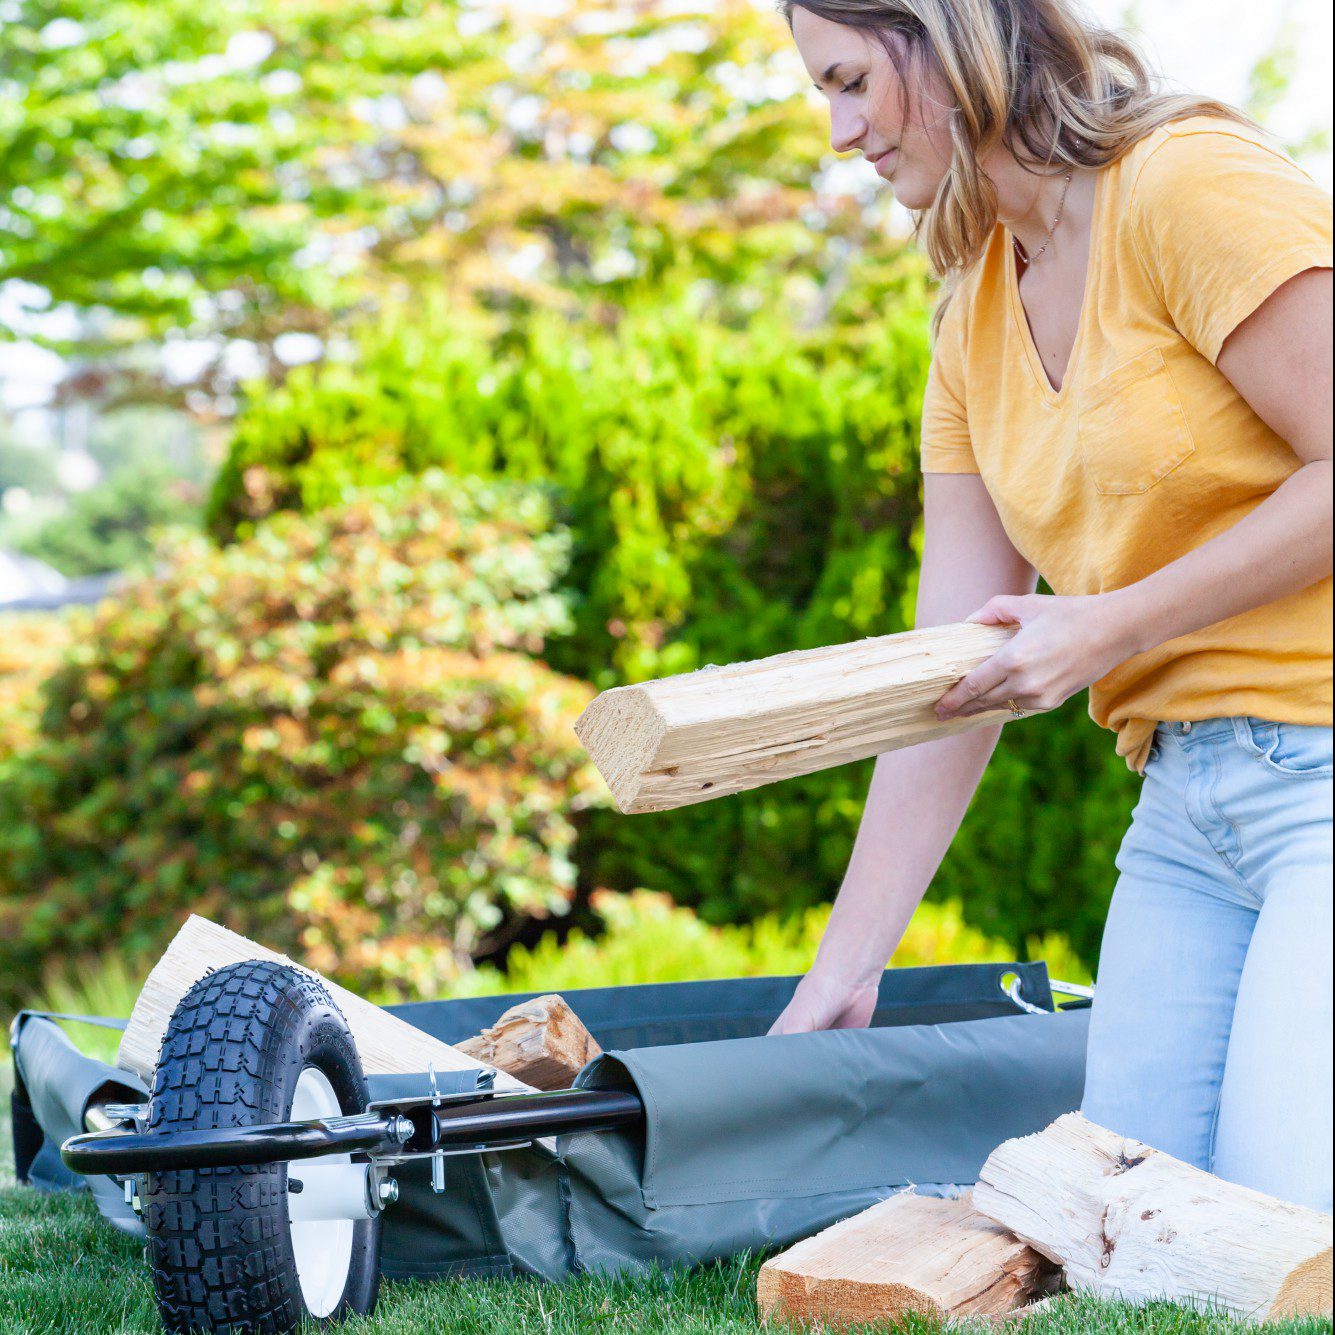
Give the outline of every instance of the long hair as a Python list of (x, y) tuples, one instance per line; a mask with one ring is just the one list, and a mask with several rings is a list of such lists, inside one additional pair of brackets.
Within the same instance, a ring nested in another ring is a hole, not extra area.
[(778, 8), (790, 26), (797, 6), (881, 42), (903, 83), (915, 61), (927, 61), (945, 81), (955, 102), (949, 113), (952, 159), (932, 204), (914, 214), (917, 234), (944, 285), (934, 328), (958, 283), (981, 256), (998, 217), (995, 191), (978, 164), (999, 143), (1033, 172), (1061, 174), (1072, 168), (1098, 168), (1116, 160), (1144, 136), (1167, 122), (1195, 115), (1224, 117), (1255, 128), (1253, 121), (1234, 107), (1202, 96), (1164, 93), (1147, 64), (1126, 35), (1093, 24), (1068, 0), (780, 0)]

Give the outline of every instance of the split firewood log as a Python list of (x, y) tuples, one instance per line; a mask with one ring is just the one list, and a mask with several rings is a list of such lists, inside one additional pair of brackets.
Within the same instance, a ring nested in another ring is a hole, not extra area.
[(931, 707), (953, 685), (1009, 641), (1016, 627), (959, 623), (784, 654), (611, 689), (594, 698), (575, 723), (575, 731), (609, 787), (620, 811), (627, 814), (666, 810), (723, 796), (1011, 718), (1009, 710), (996, 710), (942, 724)]
[(1063, 1266), (1070, 1287), (1135, 1301), (1161, 1298), (1203, 1305), (1241, 1317), (1259, 1319), (1332, 1314), (1332, 1217), (1228, 1182), (1071, 1113), (1060, 1118), (1040, 1133), (1003, 1142), (986, 1161), (973, 1194), (974, 1208)]
[(1051, 1288), (1057, 1270), (1040, 1255), (973, 1209), (968, 1199), (936, 1199), (904, 1191), (830, 1227), (766, 1262), (759, 1271), (757, 1296), (762, 1315), (792, 1322), (841, 1328), (858, 1323), (893, 1320), (915, 1311), (941, 1317), (998, 1316), (1020, 1310)]
[[(209, 971), (224, 965), (254, 958), (290, 964), (322, 982), (346, 1018), (357, 1046), (365, 1073), (418, 1073), (433, 1065), (436, 1070), (478, 1070), (487, 1064), (454, 1048), (280, 954), (195, 914), (183, 925), (149, 975), (136, 1002), (119, 1048), (117, 1065), (136, 1074), (151, 1086), (163, 1036), (171, 1015), (186, 992)], [(494, 1084), (497, 1092), (532, 1092), (533, 1087), (501, 1069)]]
[(479, 1061), (492, 1065), (540, 1090), (566, 1089), (586, 1063), (603, 1050), (567, 1003), (559, 995), (551, 994), (524, 1001), (504, 1012), (495, 1023), (479, 1035), (455, 1045), (458, 1051)]

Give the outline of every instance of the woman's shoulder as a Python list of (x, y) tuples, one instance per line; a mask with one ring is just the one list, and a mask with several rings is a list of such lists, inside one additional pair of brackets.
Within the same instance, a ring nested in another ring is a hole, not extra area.
[(1195, 115), (1162, 124), (1134, 143), (1116, 164), (1120, 189), (1129, 210), (1194, 207), (1234, 190), (1238, 182), (1289, 184), (1319, 190), (1312, 178), (1265, 132), (1245, 122), (1220, 115)]

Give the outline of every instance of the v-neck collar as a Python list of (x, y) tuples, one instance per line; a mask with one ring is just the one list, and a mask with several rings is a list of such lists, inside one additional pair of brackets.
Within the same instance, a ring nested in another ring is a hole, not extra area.
[(1065, 402), (1068, 389), (1078, 368), (1086, 327), (1090, 321), (1103, 226), (1102, 215), (1105, 179), (1111, 169), (1111, 164), (1096, 171), (1095, 192), (1091, 215), (1089, 246), (1082, 300), (1076, 331), (1064, 370), (1060, 388), (1054, 388), (1042, 363), (1020, 296), (1012, 236), (1008, 229), (1003, 228), (1006, 238), (1004, 258), (1008, 304), (1017, 335), (1036, 385), (1047, 402), (1054, 406)]

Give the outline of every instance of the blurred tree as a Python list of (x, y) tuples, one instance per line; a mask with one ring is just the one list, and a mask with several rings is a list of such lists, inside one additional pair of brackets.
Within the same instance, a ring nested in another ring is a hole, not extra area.
[(42, 560), (71, 578), (125, 569), (145, 559), (152, 551), (152, 532), (162, 525), (191, 523), (200, 510), (200, 490), (159, 465), (147, 464), (122, 469), (105, 483), (75, 497), (68, 511), (46, 521), (17, 542), (19, 550)]
[(15, 437), (0, 417), (0, 495), (13, 486), (29, 492), (47, 490), (56, 484), (55, 464), (48, 453)]
[(461, 303), (570, 305), (668, 281), (709, 280), (745, 314), (791, 280), (806, 312), (822, 312), (821, 283), (842, 280), (853, 246), (889, 259), (902, 249), (883, 225), (891, 201), (866, 172), (867, 201), (812, 185), (827, 154), (822, 123), (799, 94), (807, 82), (780, 18), (749, 1), (588, 3), (543, 17), (503, 0), (481, 9), (421, 0), (289, 0), (279, 7), (246, 0), (206, 7), (175, 0), (4, 0), (0, 33), (0, 173), (9, 190), (0, 218), (0, 283), (15, 279), (32, 310), (56, 303), (89, 317), (74, 340), (115, 346), (172, 327), (255, 340), (270, 370), (273, 338), (296, 331), (327, 333), (331, 317), (427, 284)]

